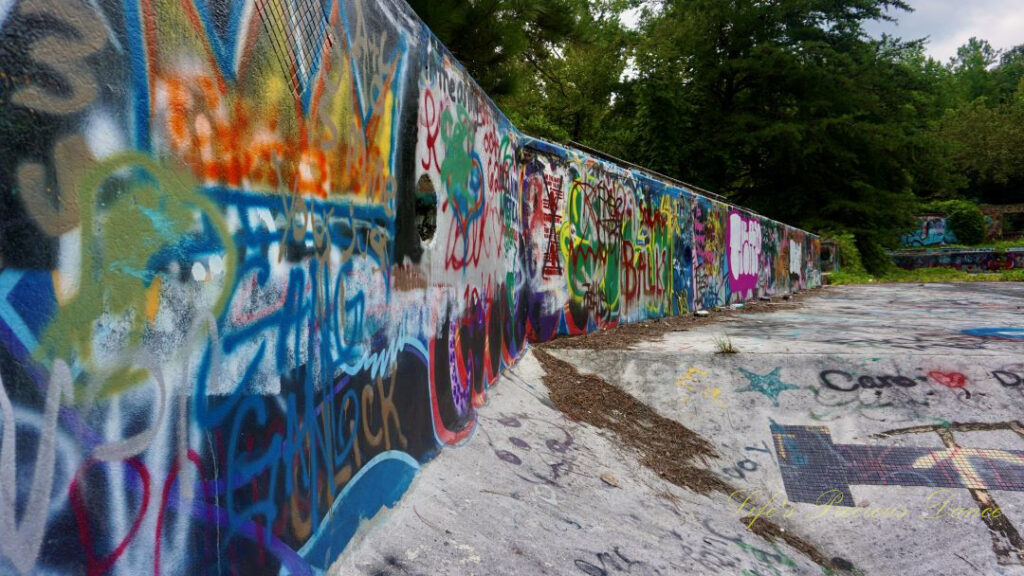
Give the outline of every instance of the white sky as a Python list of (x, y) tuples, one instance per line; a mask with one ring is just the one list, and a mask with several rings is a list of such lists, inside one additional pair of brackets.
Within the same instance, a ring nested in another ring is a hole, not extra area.
[[(867, 31), (878, 38), (883, 32), (909, 40), (928, 37), (927, 53), (945, 64), (954, 56), (958, 47), (964, 44), (973, 36), (987, 40), (997, 49), (1008, 49), (1024, 43), (1024, 0), (908, 0), (915, 12), (898, 11), (891, 15), (897, 18), (897, 22), (874, 22), (868, 24)], [(628, 26), (635, 25), (640, 11), (633, 11), (624, 15), (623, 22)]]
[(964, 44), (973, 36), (987, 40), (997, 49), (1008, 49), (1024, 43), (1024, 0), (909, 0), (909, 4), (915, 9), (914, 13), (898, 12), (892, 15), (898, 19), (898, 23), (871, 23), (867, 30), (878, 37), (882, 32), (908, 39), (929, 37), (927, 48), (928, 54), (944, 63), (954, 56), (958, 47)]

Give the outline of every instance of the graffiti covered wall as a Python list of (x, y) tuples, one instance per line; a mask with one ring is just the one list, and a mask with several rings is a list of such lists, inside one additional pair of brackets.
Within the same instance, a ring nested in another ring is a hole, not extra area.
[(820, 281), (818, 238), (582, 153), (527, 138), (515, 129), (401, 0), (15, 0), (0, 7), (0, 529), (0, 573), (317, 573), (329, 567), (364, 520), (400, 500), (419, 467), (442, 448), (468, 439), (490, 384), (534, 342), (816, 286)]
[(896, 252), (892, 254), (893, 261), (898, 267), (910, 270), (925, 268), (953, 268), (970, 273), (999, 272), (999, 271), (1024, 269), (1024, 248), (1013, 248), (1003, 251), (993, 249), (955, 250), (939, 250), (923, 252)]

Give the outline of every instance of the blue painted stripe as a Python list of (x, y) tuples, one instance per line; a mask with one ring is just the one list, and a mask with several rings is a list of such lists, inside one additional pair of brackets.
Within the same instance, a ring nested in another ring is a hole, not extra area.
[(128, 37), (132, 92), (134, 99), (134, 145), (136, 149), (145, 152), (151, 152), (150, 133), (150, 106), (149, 79), (146, 49), (141, 28), (142, 24), (137, 0), (123, 0), (126, 32)]
[(384, 507), (393, 508), (407, 491), (420, 467), (419, 463), (405, 452), (389, 451), (379, 455), (366, 464), (348, 483), (336, 499), (331, 509), (313, 535), (297, 553), (315, 569), (325, 572), (338, 557), (358, 530), (363, 521), (375, 517)]

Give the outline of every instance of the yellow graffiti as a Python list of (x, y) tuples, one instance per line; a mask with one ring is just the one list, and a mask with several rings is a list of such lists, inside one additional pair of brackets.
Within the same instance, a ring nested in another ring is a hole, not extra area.
[(681, 402), (684, 406), (689, 404), (694, 398), (698, 398), (708, 401), (717, 406), (724, 407), (724, 401), (721, 397), (723, 390), (718, 387), (703, 385), (700, 381), (700, 377), (705, 377), (709, 375), (707, 371), (694, 367), (690, 367), (687, 372), (676, 381), (676, 386), (681, 389), (698, 396), (692, 397), (686, 394), (681, 397)]

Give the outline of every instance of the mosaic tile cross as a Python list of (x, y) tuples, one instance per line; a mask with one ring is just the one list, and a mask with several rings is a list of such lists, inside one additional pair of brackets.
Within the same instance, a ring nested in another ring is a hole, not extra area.
[(823, 427), (784, 426), (773, 423), (771, 430), (787, 495), (791, 502), (818, 503), (825, 492), (838, 491), (843, 495), (841, 506), (855, 506), (849, 486), (858, 485), (912, 486), (1011, 491), (1024, 491), (1024, 451), (954, 447), (933, 448), (834, 444), (828, 429)]

